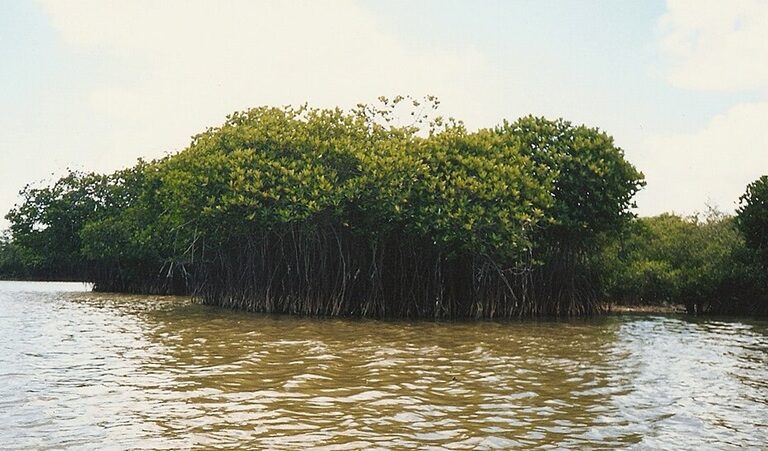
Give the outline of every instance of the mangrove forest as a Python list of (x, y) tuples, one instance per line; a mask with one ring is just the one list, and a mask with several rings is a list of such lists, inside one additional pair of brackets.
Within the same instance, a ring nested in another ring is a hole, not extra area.
[(29, 185), (21, 191), (22, 201), (6, 215), (11, 227), (0, 240), (0, 277), (92, 281), (95, 290), (155, 294), (189, 294), (204, 303), (252, 311), (327, 316), (439, 318), (493, 318), (588, 315), (602, 312), (607, 302), (653, 304), (682, 303), (690, 313), (768, 314), (768, 176), (749, 184), (734, 216), (714, 211), (688, 218), (670, 214), (640, 219), (632, 213), (633, 197), (644, 185), (643, 174), (631, 164), (609, 134), (596, 128), (531, 116), (472, 132), (460, 121), (437, 116), (437, 99), (417, 100), (399, 97), (348, 110), (299, 107), (261, 107), (231, 114), (222, 125), (197, 134), (185, 150), (108, 174), (72, 171), (49, 185)]

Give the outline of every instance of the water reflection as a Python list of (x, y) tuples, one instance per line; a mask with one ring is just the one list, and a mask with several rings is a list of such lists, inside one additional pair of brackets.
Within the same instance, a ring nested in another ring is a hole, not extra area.
[(595, 447), (682, 448), (735, 445), (761, 447), (767, 442), (768, 395), (768, 328), (766, 323), (725, 320), (696, 321), (672, 317), (636, 316), (562, 322), (468, 323), (413, 323), (260, 316), (199, 306), (184, 299), (72, 293), (11, 292), (0, 286), (0, 331), (6, 339), (0, 346), (0, 440), (15, 449), (112, 444), (119, 448), (257, 447), (268, 448), (316, 447), (329, 449), (446, 447), (456, 449), (527, 447), (549, 445), (574, 448)]

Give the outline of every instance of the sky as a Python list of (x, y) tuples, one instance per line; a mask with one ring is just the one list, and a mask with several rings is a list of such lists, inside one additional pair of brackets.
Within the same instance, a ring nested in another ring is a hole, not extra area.
[(768, 171), (768, 0), (577, 1), (545, 0), (239, 1), (1, 0), (0, 19), (0, 212), (5, 213), (19, 200), (18, 191), (27, 183), (49, 183), (68, 169), (108, 172), (185, 148), (193, 135), (223, 122), (228, 113), (262, 105), (308, 104), (320, 107), (351, 107), (387, 95), (438, 96), (442, 115), (461, 118), (471, 129), (491, 126), (529, 114), (569, 120), (607, 131), (646, 177), (647, 186), (636, 198), (638, 215), (652, 215), (668, 211), (689, 215), (713, 206), (732, 213), (747, 184)]

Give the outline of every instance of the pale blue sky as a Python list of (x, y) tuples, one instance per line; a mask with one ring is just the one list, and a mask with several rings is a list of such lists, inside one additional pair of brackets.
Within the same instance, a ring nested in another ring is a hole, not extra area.
[[(665, 10), (665, 1), (608, 1), (586, 0), (573, 1), (533, 0), (512, 2), (503, 0), (474, 2), (471, 6), (465, 1), (413, 1), (400, 0), (395, 2), (365, 1), (366, 6), (385, 21), (397, 34), (415, 42), (457, 46), (470, 43), (486, 51), (505, 72), (523, 72), (532, 79), (542, 79), (545, 83), (566, 88), (577, 99), (587, 101), (591, 98), (613, 105), (620, 104), (633, 111), (642, 112), (649, 126), (669, 129), (694, 128), (731, 104), (750, 98), (749, 93), (703, 93), (671, 87), (662, 77), (663, 56), (657, 44), (657, 21)], [(572, 99), (557, 99), (556, 104), (570, 104)], [(517, 112), (517, 107), (509, 105), (510, 113)], [(536, 98), (529, 100), (535, 107)]]
[(464, 119), (470, 127), (483, 127), (531, 113), (568, 119), (607, 130), (648, 179), (648, 188), (637, 198), (641, 215), (671, 210), (687, 214), (704, 208), (707, 201), (729, 211), (747, 183), (768, 171), (768, 142), (762, 129), (768, 116), (768, 2), (745, 0), (731, 2), (703, 1), (374, 1), (254, 2), (57, 0), (39, 2), (4, 0), (0, 9), (0, 187), (0, 210), (7, 211), (17, 199), (16, 193), (25, 183), (43, 179), (68, 167), (106, 172), (131, 164), (137, 157), (152, 158), (184, 148), (193, 134), (222, 122), (226, 113), (256, 105), (308, 102), (321, 106), (347, 106), (375, 100), (379, 95), (434, 94), (442, 99), (444, 112)]

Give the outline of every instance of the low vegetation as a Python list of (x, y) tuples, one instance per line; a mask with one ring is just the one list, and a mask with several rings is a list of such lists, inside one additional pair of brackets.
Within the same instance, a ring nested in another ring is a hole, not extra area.
[(768, 314), (766, 295), (766, 269), (759, 263), (754, 249), (748, 246), (738, 224), (738, 219), (711, 210), (706, 214), (688, 217), (667, 214), (635, 220), (619, 238), (604, 248), (600, 257), (601, 273), (605, 278), (605, 287), (610, 299), (626, 305), (660, 305), (683, 304), (689, 313), (750, 314)]

